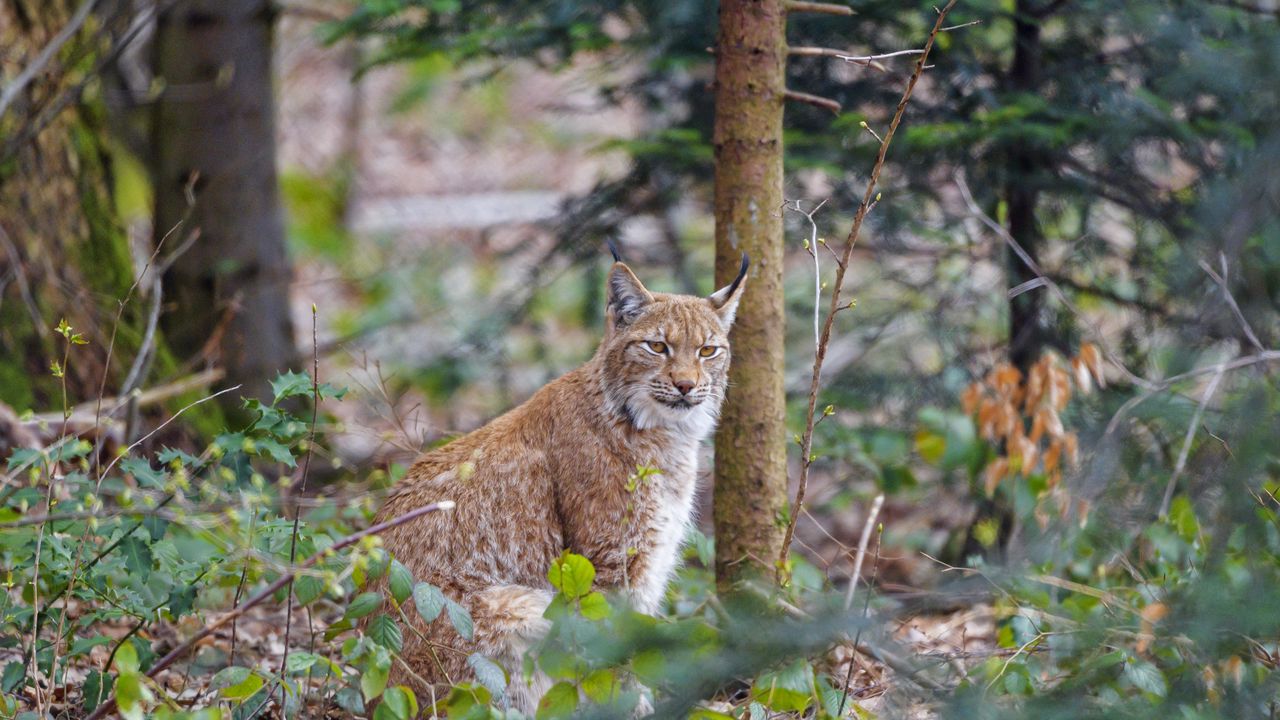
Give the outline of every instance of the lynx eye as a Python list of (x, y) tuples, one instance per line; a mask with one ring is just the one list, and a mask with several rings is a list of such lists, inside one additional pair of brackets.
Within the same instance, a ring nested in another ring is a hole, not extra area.
[(645, 344), (646, 349), (655, 354), (661, 355), (666, 353), (668, 348), (667, 344), (660, 341), (647, 341)]
[(701, 347), (698, 353), (699, 357), (706, 359), (714, 357), (718, 355), (720, 351), (719, 347), (709, 345)]

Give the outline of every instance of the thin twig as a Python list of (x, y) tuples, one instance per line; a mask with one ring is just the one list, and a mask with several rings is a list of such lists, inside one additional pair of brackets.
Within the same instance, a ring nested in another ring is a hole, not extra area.
[[(312, 389), (313, 393), (312, 413), (305, 456), (298, 490), (299, 494), (305, 494), (315, 439), (315, 432), (320, 401), (318, 377), (318, 352), (317, 309), (314, 302), (311, 307), (312, 313), (313, 357)], [(285, 597), (286, 613), (286, 622), (284, 630), (284, 652), (281, 660), (279, 674), (284, 677), (289, 648), (289, 636), (291, 628), (294, 582), (290, 579)], [(299, 530), (301, 507), (295, 504), (293, 521), (290, 540), (290, 564), (296, 562), (297, 538)], [(268, 699), (275, 696), (273, 690)]]
[(109, 464), (102, 475), (106, 476), (121, 458), (127, 457), (130, 452), (173, 422), (189, 409), (214, 399), (227, 393), (240, 389), (241, 385), (236, 385), (216, 392), (211, 395), (201, 398), (185, 406), (146, 435), (130, 445)]
[(1182, 446), (1173, 471), (1166, 486), (1159, 511), (1159, 516), (1162, 520), (1167, 516), (1178, 480), (1185, 468), (1193, 440), (1207, 406), (1211, 400), (1225, 372), (1225, 365), (1219, 363), (1211, 380), (1194, 412), (1185, 434)]
[(1269, 350), (1218, 364), (1199, 368), (1170, 377), (1152, 384), (1150, 388), (1141, 394), (1131, 399), (1119, 408), (1108, 424), (1104, 432), (1104, 437), (1114, 433), (1123, 417), (1131, 410), (1160, 392), (1182, 381), (1220, 371), (1231, 371), (1250, 366), (1272, 362), (1280, 362), (1280, 350)]
[(819, 242), (818, 229), (814, 216), (826, 203), (828, 199), (824, 199), (811, 210), (807, 212), (802, 209), (801, 200), (795, 200), (784, 205), (784, 209), (791, 210), (805, 216), (811, 227), (810, 240), (810, 249), (814, 262), (814, 309), (813, 316), (815, 353), (820, 340), (820, 311), (821, 281), (820, 266), (818, 256), (818, 246)]
[[(861, 637), (865, 624), (860, 624), (850, 648), (851, 653), (850, 662), (847, 668), (839, 707), (836, 717), (843, 717), (843, 712), (849, 692), (849, 687), (852, 682), (854, 661), (857, 656), (857, 649), (861, 643)], [(873, 569), (873, 585), (878, 579), (878, 573), (883, 540), (883, 528), (881, 525), (877, 537), (877, 543)], [(872, 592), (868, 591), (865, 596), (862, 617), (864, 621), (868, 618)], [(856, 576), (852, 579), (856, 581)]]
[(854, 567), (846, 593), (844, 604), (844, 608), (847, 612), (852, 605), (857, 585), (860, 579), (862, 567), (864, 562), (871, 533), (885, 500), (885, 493), (880, 493), (874, 499), (868, 513), (859, 542)]
[(856, 214), (844, 247), (833, 284), (828, 313), (824, 322), (812, 370), (806, 416), (806, 425), (802, 440), (801, 467), (796, 496), (780, 550), (777, 577), (780, 582), (785, 576), (790, 547), (803, 506), (812, 459), (812, 444), (816, 419), (815, 414), (822, 369), (832, 332), (835, 318), (839, 310), (843, 282), (864, 221), (877, 196), (877, 188), (890, 145), (901, 122), (907, 105), (925, 69), (928, 56), (949, 12), (956, 5), (956, 0), (950, 0), (941, 10), (922, 50), (882, 142), (862, 201)]
[(1225, 254), (1220, 252), (1219, 257), (1221, 269), (1221, 275), (1216, 272), (1202, 259), (1198, 261), (1199, 265), (1220, 287), (1225, 301), (1229, 306), (1251, 344), (1259, 351), (1264, 351), (1265, 348), (1244, 315), (1239, 305), (1229, 289), (1228, 263)]
[[(317, 552), (295, 567), (285, 573), (254, 595), (241, 606), (210, 623), (154, 663), (145, 675), (153, 678), (189, 652), (195, 645), (229, 622), (235, 620), (249, 610), (272, 596), (295, 578), (298, 572), (312, 567), (322, 559), (356, 543), (367, 536), (379, 534), (432, 512), (452, 509), (455, 502), (446, 500), (423, 506), (391, 520), (372, 526), (344, 538), (328, 548)], [(116, 698), (114, 694), (87, 716), (85, 720), (98, 720), (116, 709)]]

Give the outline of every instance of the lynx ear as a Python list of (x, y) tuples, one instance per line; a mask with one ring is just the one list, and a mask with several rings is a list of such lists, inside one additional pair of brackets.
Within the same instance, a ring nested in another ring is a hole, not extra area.
[(615, 262), (609, 274), (607, 285), (608, 306), (607, 310), (611, 323), (615, 326), (624, 326), (632, 322), (654, 298), (629, 268), (623, 262)]
[(742, 256), (741, 265), (737, 277), (728, 285), (718, 290), (707, 298), (719, 317), (722, 324), (726, 331), (732, 326), (740, 298), (745, 287), (745, 281), (750, 263), (748, 255), (744, 252)]

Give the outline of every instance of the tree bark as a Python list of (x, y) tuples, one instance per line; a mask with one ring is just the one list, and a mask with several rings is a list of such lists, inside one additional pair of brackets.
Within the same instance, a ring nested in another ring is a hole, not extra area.
[(760, 572), (772, 573), (782, 534), (782, 517), (787, 497), (784, 371), (784, 311), (782, 273), (783, 96), (786, 53), (784, 3), (780, 0), (721, 0), (719, 12), (719, 34), (716, 51), (714, 144), (715, 162), (716, 282), (721, 286), (735, 278), (743, 251), (749, 254), (753, 264), (731, 337), (733, 355), (729, 390), (717, 432), (713, 514), (715, 527), (717, 582), (723, 589)]
[[(1043, 238), (1036, 216), (1036, 210), (1040, 195), (1041, 174), (1046, 172), (1046, 161), (1041, 150), (1024, 143), (1010, 147), (1008, 159), (1006, 196), (1009, 232), (1038, 265)], [(1025, 373), (1053, 338), (1044, 304), (1045, 290), (1037, 289), (1022, 293), (1009, 301), (1009, 360)], [(1009, 89), (1014, 93), (1033, 94), (1040, 92), (1042, 47), (1041, 48), (1039, 9), (1032, 0), (1017, 0), (1014, 15), (1014, 55), (1008, 78)], [(1012, 288), (1035, 278), (1035, 273), (1010, 250), (1006, 250), (1007, 283)]]
[(165, 89), (154, 109), (155, 234), (158, 240), (189, 212), (185, 189), (194, 172), (198, 177), (190, 226), (200, 230), (200, 240), (178, 260), (164, 279), (167, 307), (163, 325), (176, 352), (193, 361), (225, 367), (230, 384), (241, 384), (243, 396), (266, 396), (270, 378), (296, 360), (288, 291), (291, 276), (278, 191), (271, 66), (273, 21), (269, 0), (193, 0), (177, 4), (159, 18), (153, 51), (155, 74)]
[[(139, 296), (123, 309), (109, 366), (108, 352), (118, 307), (133, 283), (135, 270), (126, 234), (117, 214), (112, 191), (112, 156), (101, 106), (73, 93), (85, 65), (92, 63), (113, 39), (111, 18), (96, 17), (85, 23), (19, 91), (0, 121), (0, 138), (20, 140), (4, 146), (8, 155), (0, 160), (0, 401), (19, 410), (61, 408), (63, 380), (53, 377), (51, 364), (66, 365), (66, 403), (73, 404), (93, 399), (105, 381), (105, 393), (113, 393), (139, 346), (146, 320), (145, 303)], [(0, 85), (8, 88), (70, 22), (81, 3), (68, 0), (16, 0), (0, 3)], [(89, 342), (66, 351), (65, 340), (52, 331), (62, 318)], [(108, 26), (99, 46), (90, 45), (93, 26)], [(71, 52), (80, 57), (75, 68), (62, 64)], [(163, 366), (166, 357), (162, 339), (155, 343)]]

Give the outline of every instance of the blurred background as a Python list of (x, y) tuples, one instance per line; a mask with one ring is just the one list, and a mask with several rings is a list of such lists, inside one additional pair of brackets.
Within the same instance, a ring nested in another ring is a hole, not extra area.
[[(610, 239), (651, 289), (704, 294), (713, 290), (712, 135), (717, 3), (696, 1), (448, 0), (3, 0), (0, 18), (0, 450), (56, 436), (59, 421), (94, 427), (115, 447), (130, 446), (190, 403), (233, 384), (241, 389), (195, 407), (144, 445), (198, 446), (219, 429), (245, 422), (238, 395), (265, 396), (278, 370), (306, 370), (351, 392), (323, 407), (314, 493), (334, 496), (384, 484), (423, 448), (479, 426), (590, 356), (603, 330), (603, 283)], [(885, 494), (876, 587), (911, 608), (948, 613), (996, 603), (983, 583), (947, 585), (953, 565), (1055, 575), (1125, 597), (1128, 633), (1151, 633), (1144, 606), (1166, 603), (1183, 622), (1167, 657), (1131, 650), (1168, 673), (1159, 686), (1139, 672), (1116, 681), (1120, 697), (1205, 694), (1195, 668), (1241, 657), (1257, 674), (1236, 682), (1239, 717), (1261, 717), (1276, 684), (1280, 403), (1280, 122), (1280, 8), (1274, 0), (961, 0), (952, 14), (890, 152), (878, 200), (855, 249), (844, 290), (857, 307), (838, 316), (819, 399), (835, 413), (817, 427), (812, 485), (798, 526), (796, 583), (812, 589), (844, 587), (873, 497)], [(799, 53), (789, 59), (787, 86), (836, 101), (839, 110), (792, 102), (786, 107), (785, 197), (813, 216), (782, 207), (786, 252), (788, 432), (801, 432), (814, 347), (814, 254), (828, 283), (836, 261), (810, 234), (840, 249), (915, 57), (910, 54), (863, 62)], [(854, 16), (794, 15), (788, 43), (864, 56), (919, 48), (934, 20), (933, 3), (853, 0)], [(1047, 632), (995, 613), (961, 640), (946, 626), (949, 645), (1017, 648)], [(1084, 622), (1110, 611), (1071, 605), (1071, 587), (1039, 584), (1024, 600)], [(1065, 394), (1046, 417), (1021, 408), (1034, 377)], [(1027, 694), (1064, 692), (1045, 661), (1025, 672)], [(89, 343), (70, 360), (56, 328), (62, 318)], [(93, 405), (104, 395), (124, 408), (104, 425)], [(1020, 450), (1009, 416), (1035, 438)], [(1234, 588), (1222, 605), (1206, 588)], [(1072, 644), (1054, 662), (1087, 654)]]

